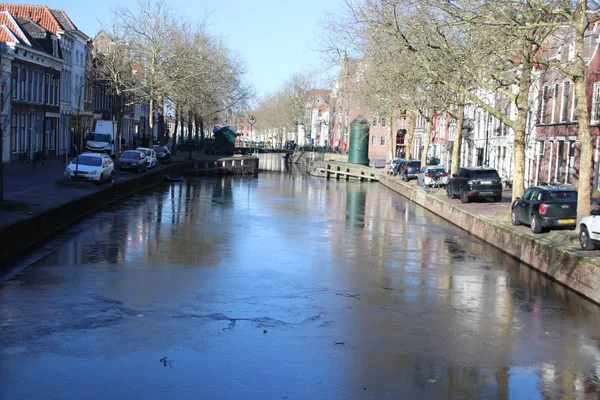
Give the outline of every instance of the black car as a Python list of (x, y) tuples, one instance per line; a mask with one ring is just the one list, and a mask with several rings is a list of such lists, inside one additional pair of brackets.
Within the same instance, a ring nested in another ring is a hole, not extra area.
[(157, 161), (164, 165), (171, 162), (171, 153), (168, 147), (166, 146), (158, 146), (160, 147), (155, 147), (155, 151), (157, 155)]
[(139, 173), (147, 170), (148, 166), (146, 157), (144, 153), (140, 151), (133, 150), (129, 150), (124, 152), (120, 155), (119, 162), (119, 168), (121, 171), (128, 170)]
[(421, 168), (421, 161), (417, 160), (413, 160), (407, 162), (401, 169), (399, 173), (402, 179), (406, 182), (410, 181), (412, 179), (417, 179), (419, 172)]
[(534, 233), (539, 233), (551, 228), (559, 229), (563, 228), (568, 229), (576, 229), (577, 207), (577, 192), (572, 189), (559, 188), (531, 187), (525, 192), (522, 198), (517, 197), (513, 203), (511, 209), (511, 221), (513, 225), (528, 224)]
[(460, 168), (452, 177), (449, 181), (446, 190), (447, 197), (452, 198), (459, 197), (463, 203), (467, 203), (474, 198), (492, 198), (496, 202), (500, 202), (502, 198), (502, 182), (498, 172), (494, 169), (479, 167), (470, 167), (468, 168)]

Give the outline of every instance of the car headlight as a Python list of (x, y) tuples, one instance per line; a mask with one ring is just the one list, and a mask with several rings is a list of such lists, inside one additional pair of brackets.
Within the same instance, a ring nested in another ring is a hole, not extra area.
[(132, 165), (134, 165), (134, 166), (138, 164), (137, 162), (133, 162)]
[(89, 171), (88, 174), (89, 175), (97, 175), (99, 172), (99, 170), (91, 170), (93, 171)]
[(73, 172), (71, 168), (67, 168), (66, 171), (68, 174), (72, 174)]

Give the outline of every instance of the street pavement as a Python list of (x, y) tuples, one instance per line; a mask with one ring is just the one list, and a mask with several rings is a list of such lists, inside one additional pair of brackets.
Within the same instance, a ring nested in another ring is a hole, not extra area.
[[(29, 217), (34, 214), (50, 209), (88, 195), (103, 189), (107, 184), (97, 186), (91, 182), (76, 181), (64, 182), (65, 161), (63, 157), (46, 160), (43, 167), (39, 161), (35, 164), (23, 162), (4, 164), (4, 204), (0, 203), (0, 228)], [(136, 178), (137, 174), (115, 170), (113, 184)], [(207, 156), (196, 150), (193, 154), (193, 159), (198, 160), (214, 159), (214, 156)], [(173, 162), (185, 161), (189, 156), (188, 151), (173, 156)], [(156, 168), (162, 168), (161, 164), (157, 164)], [(70, 161), (74, 157), (68, 157)]]

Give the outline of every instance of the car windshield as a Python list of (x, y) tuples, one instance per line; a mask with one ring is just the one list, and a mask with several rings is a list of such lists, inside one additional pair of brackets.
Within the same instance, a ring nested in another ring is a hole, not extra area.
[(125, 152), (121, 154), (121, 158), (132, 159), (139, 159), (140, 157), (139, 153), (138, 152), (130, 151), (125, 151)]
[(151, 156), (151, 150), (145, 150), (143, 151), (146, 156)]
[(542, 193), (542, 201), (577, 201), (577, 191), (546, 191)]
[(87, 138), (88, 141), (106, 142), (110, 142), (110, 135), (106, 134), (94, 133), (90, 133)]
[(499, 179), (499, 176), (497, 172), (493, 170), (479, 170), (475, 171), (472, 171), (472, 178), (477, 179)]
[(72, 161), (72, 164), (76, 164), (90, 166), (101, 166), (102, 164), (102, 159), (99, 157), (95, 157), (83, 155), (80, 155)]
[(429, 168), (427, 171), (427, 172), (432, 173), (445, 173), (445, 169), (443, 168)]
[(408, 165), (408, 166), (413, 167), (420, 167), (421, 163), (422, 162), (410, 162)]
[(168, 151), (168, 148), (164, 146), (159, 148), (156, 150), (159, 152), (164, 152)]

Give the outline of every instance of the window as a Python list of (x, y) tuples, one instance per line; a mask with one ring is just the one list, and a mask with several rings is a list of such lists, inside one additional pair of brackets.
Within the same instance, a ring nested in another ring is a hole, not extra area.
[(44, 102), (43, 101), (43, 82), (44, 76), (41, 72), (39, 75), (38, 84), (38, 98), (37, 102), (40, 103)]
[(381, 146), (385, 146), (385, 136), (381, 136)]
[(534, 189), (528, 189), (523, 196), (523, 200), (530, 200), (532, 198), (535, 191)]
[(20, 93), (19, 99), (21, 100), (25, 100), (25, 91), (26, 75), (26, 71), (23, 67), (21, 70)]
[(33, 76), (33, 72), (32, 70), (28, 70), (27, 85), (27, 100), (31, 102), (32, 100), (32, 96)]
[(383, 117), (381, 119), (381, 126), (384, 127), (386, 126), (386, 119), (387, 118)]
[(569, 111), (570, 89), (570, 84), (569, 80), (564, 82), (563, 91), (563, 100), (562, 104), (561, 121), (568, 121), (569, 119), (568, 111)]
[(538, 141), (538, 155), (544, 155), (545, 143), (543, 140), (542, 141)]
[(559, 95), (559, 85), (555, 83), (554, 87), (553, 96), (553, 101), (552, 112), (551, 121), (552, 123), (556, 122), (556, 120), (555, 116), (557, 108)]
[(378, 145), (377, 144), (377, 138), (376, 136), (372, 136), (372, 143), (370, 143), (374, 146)]
[(26, 139), (25, 132), (25, 116), (24, 114), (20, 114), (20, 126), (19, 124), (20, 132), (20, 141), (19, 139), (20, 145), (20, 150), (22, 151), (26, 149), (25, 144), (25, 137)]
[(547, 101), (548, 97), (548, 87), (544, 85), (542, 92), (542, 96), (539, 121), (540, 124), (545, 123), (545, 118)]
[(17, 98), (18, 78), (18, 72), (17, 68), (13, 68), (12, 73), (12, 99), (16, 100)]
[(17, 114), (13, 112), (12, 116), (11, 127), (11, 139), (10, 137), (11, 145), (11, 151), (16, 153), (17, 149)]
[(377, 117), (374, 117), (373, 120), (372, 126), (375, 127), (377, 127)]

